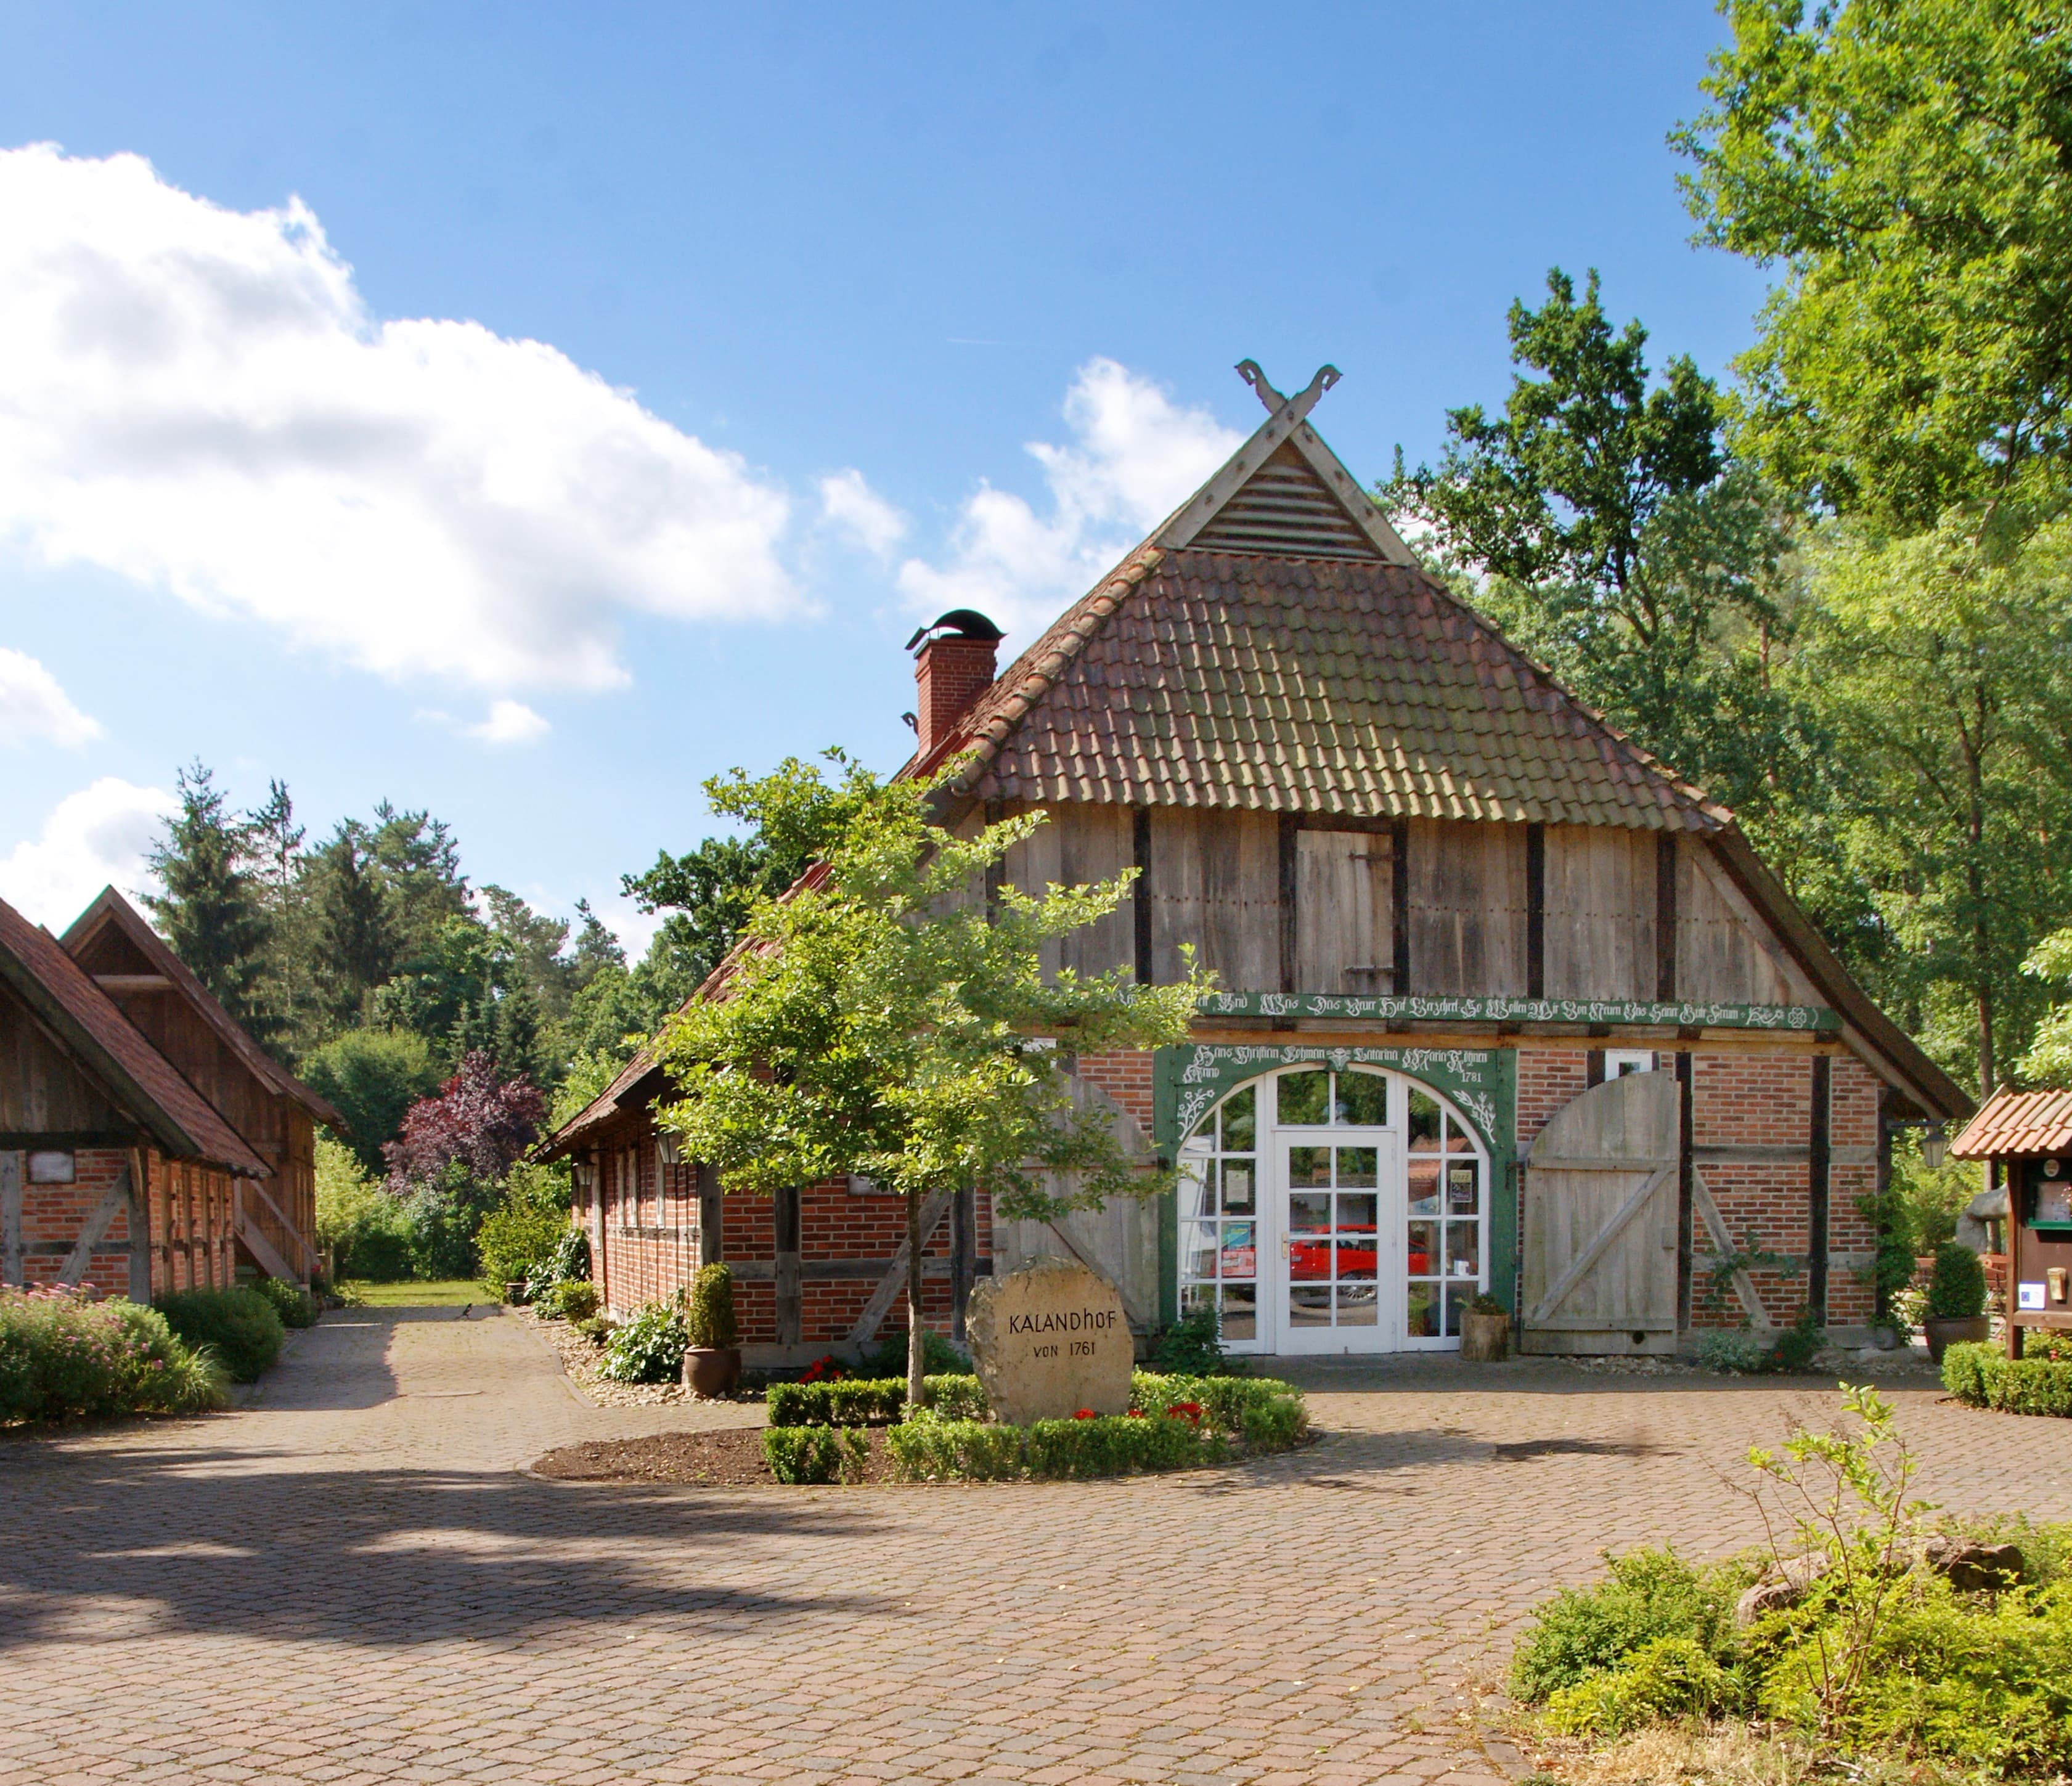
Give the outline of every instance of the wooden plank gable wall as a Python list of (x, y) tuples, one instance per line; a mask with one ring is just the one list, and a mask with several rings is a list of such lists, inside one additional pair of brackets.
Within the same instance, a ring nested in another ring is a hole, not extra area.
[[(1133, 864), (1142, 871), (1130, 901), (1097, 925), (1048, 949), (1044, 965), (1089, 973), (1128, 968), (1153, 983), (1178, 978), (1186, 941), (1225, 990), (1704, 1001), (1749, 1005), (1825, 1002), (1696, 837), (1613, 828), (1424, 820), (1368, 820), (1232, 810), (1059, 802), (1046, 806), (1050, 821), (1002, 863), (1002, 878), (1023, 891), (1109, 878)], [(985, 816), (996, 821), (1017, 809), (994, 803)]]

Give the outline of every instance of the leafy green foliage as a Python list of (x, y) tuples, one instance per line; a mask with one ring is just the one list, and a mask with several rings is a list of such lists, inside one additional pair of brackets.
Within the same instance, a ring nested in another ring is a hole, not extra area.
[(444, 1076), (425, 1037), (406, 1031), (352, 1029), (335, 1037), (306, 1056), (298, 1070), (302, 1080), (336, 1108), (347, 1125), (348, 1134), (336, 1138), (351, 1149), (367, 1172), (377, 1175), (384, 1170), (382, 1147), (400, 1133), (405, 1115), (413, 1103), (435, 1093)]
[(179, 1340), (191, 1350), (211, 1349), (235, 1382), (253, 1383), (276, 1360), (286, 1336), (285, 1325), (270, 1299), (255, 1290), (240, 1287), (221, 1290), (197, 1289), (171, 1292), (155, 1299), (154, 1306)]
[[(856, 1374), (865, 1377), (905, 1376), (910, 1346), (906, 1332), (895, 1329), (886, 1333), (875, 1348), (860, 1359)], [(924, 1377), (935, 1377), (969, 1372), (972, 1360), (945, 1335), (925, 1327), (922, 1332)]]
[(353, 1152), (325, 1134), (318, 1134), (315, 1150), (317, 1244), (331, 1252), (338, 1278), (388, 1282), (409, 1278), (413, 1270), (412, 1236), (407, 1216), (401, 1204), (368, 1179)]
[(723, 1261), (714, 1261), (701, 1267), (694, 1277), (686, 1299), (684, 1324), (687, 1345), (701, 1349), (729, 1349), (736, 1344), (738, 1332), (734, 1302), (734, 1279), (731, 1268)]
[(586, 1279), (571, 1279), (558, 1281), (535, 1298), (535, 1305), (546, 1318), (564, 1319), (579, 1323), (595, 1317), (601, 1301), (596, 1286)]
[(269, 1302), (285, 1327), (290, 1329), (305, 1329), (315, 1325), (322, 1311), (314, 1294), (290, 1281), (270, 1277), (258, 1278), (251, 1286)]
[(1926, 1302), (1926, 1312), (1931, 1319), (1972, 1319), (1984, 1312), (1987, 1288), (1983, 1265), (1976, 1253), (1954, 1241), (1938, 1247)]
[(924, 1408), (887, 1430), (887, 1442), (897, 1472), (909, 1480), (1001, 1479), (1025, 1475), (1038, 1478), (1085, 1478), (1189, 1467), (1221, 1459), (1224, 1439), (1185, 1418), (1116, 1416), (1035, 1422), (1025, 1428), (951, 1419)]
[(1769, 683), (1767, 649), (1788, 625), (1773, 587), (1783, 539), (1763, 491), (1727, 463), (1719, 438), (1725, 409), (1714, 387), (1687, 357), (1673, 357), (1658, 381), (1643, 357), (1646, 332), (1636, 320), (1615, 332), (1602, 307), (1594, 272), (1580, 302), (1568, 276), (1554, 269), (1540, 309), (1515, 302), (1508, 320), (1513, 363), (1520, 368), (1499, 418), (1474, 405), (1448, 412), (1446, 451), (1439, 469), (1398, 470), (1380, 500), (1428, 535), (1438, 561), (1521, 648), (1678, 770), (1753, 818), (1787, 796), (1807, 753), (1803, 718)]
[(773, 1475), (779, 1483), (803, 1485), (861, 1481), (869, 1453), (869, 1434), (861, 1428), (844, 1430), (821, 1425), (791, 1425), (767, 1427), (763, 1436), (763, 1451)]
[(1213, 1303), (1205, 1302), (1186, 1311), (1160, 1335), (1153, 1360), (1160, 1372), (1185, 1376), (1206, 1377), (1223, 1374), (1242, 1374), (1248, 1367), (1244, 1361), (1225, 1353), (1220, 1339), (1219, 1312)]
[(1652, 1722), (1717, 1713), (1734, 1704), (1737, 1684), (1700, 1641), (1684, 1635), (1664, 1635), (1651, 1639), (1620, 1658), (1615, 1667), (1590, 1673), (1550, 1694), (1544, 1714), (1548, 1727), (1560, 1734), (1614, 1736)]
[(554, 1259), (569, 1226), (566, 1208), (553, 1204), (539, 1204), (508, 1197), (485, 1219), (476, 1237), (482, 1280), (500, 1297), (512, 1282), (528, 1283)]
[(1537, 1704), (1618, 1667), (1626, 1659), (1658, 1641), (1693, 1643), (1708, 1656), (1724, 1652), (1732, 1636), (1733, 1604), (1747, 1580), (1746, 1571), (1731, 1566), (1695, 1566), (1668, 1549), (1642, 1549), (1607, 1558), (1606, 1578), (1590, 1587), (1564, 1589), (1535, 1611), (1531, 1625), (1513, 1656), (1510, 1671), (1511, 1691), (1523, 1702)]
[(588, 1236), (581, 1228), (570, 1224), (561, 1227), (553, 1253), (528, 1274), (526, 1284), (527, 1300), (544, 1307), (561, 1291), (574, 1284), (587, 1284), (590, 1275), (590, 1255)]
[(668, 1302), (652, 1302), (643, 1306), (614, 1334), (599, 1367), (600, 1374), (614, 1381), (631, 1383), (672, 1382), (680, 1377), (686, 1346), (685, 1324), (681, 1313)]
[[(2072, 997), (2060, 996), (2037, 1024), (2027, 1050), (2016, 1064), (2021, 1075), (2031, 1084), (2061, 1085), (2072, 1084)], [(2072, 928), (2058, 929), (2037, 943), (2021, 965), (2023, 975), (2050, 987), (2059, 995), (2072, 990)]]
[(1711, 105), (1673, 139), (1695, 164), (1683, 185), (1704, 240), (1776, 269), (1781, 279), (1761, 315), (1759, 341), (1737, 364), (1751, 389), (1739, 441), (1778, 484), (1807, 502), (1866, 512), (1883, 525), (1910, 531), (1934, 526), (1951, 505), (2023, 492), (2049, 500), (2060, 489), (2067, 449), (2065, 368), (2072, 355), (2072, 318), (2062, 300), (2062, 270), (2072, 259), (2072, 97), (2065, 81), (2066, 20), (2061, 6), (2034, 0), (1868, 0), (1807, 10), (1801, 0), (1729, 0), (1730, 46), (1714, 54), (1703, 88)]
[(96, 1303), (64, 1292), (0, 1292), (0, 1425), (144, 1413), (188, 1414), (220, 1407), (225, 1401), (223, 1372), (211, 1354), (191, 1349), (177, 1339), (161, 1314), (121, 1299)]

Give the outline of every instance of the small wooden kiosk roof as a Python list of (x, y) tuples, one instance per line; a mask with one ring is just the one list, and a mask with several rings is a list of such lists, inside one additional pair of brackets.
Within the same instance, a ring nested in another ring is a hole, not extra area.
[(2072, 1090), (2055, 1089), (2025, 1092), (2002, 1091), (1993, 1095), (1951, 1145), (1950, 1152), (1955, 1157), (1966, 1159), (2047, 1155), (2072, 1152)]

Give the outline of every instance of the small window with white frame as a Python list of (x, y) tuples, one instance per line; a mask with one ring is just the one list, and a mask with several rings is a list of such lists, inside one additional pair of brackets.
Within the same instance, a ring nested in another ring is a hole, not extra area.
[(1605, 1051), (1605, 1076), (1607, 1080), (1625, 1077), (1634, 1074), (1651, 1072), (1657, 1069), (1657, 1056), (1654, 1050), (1609, 1049)]

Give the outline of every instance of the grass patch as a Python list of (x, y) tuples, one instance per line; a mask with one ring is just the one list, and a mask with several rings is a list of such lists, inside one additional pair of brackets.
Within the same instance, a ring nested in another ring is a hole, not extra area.
[(351, 1279), (350, 1285), (360, 1305), (372, 1307), (456, 1307), (469, 1304), (494, 1305), (501, 1302), (501, 1294), (475, 1280), (442, 1280), (380, 1282)]

